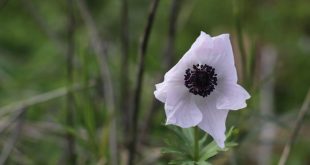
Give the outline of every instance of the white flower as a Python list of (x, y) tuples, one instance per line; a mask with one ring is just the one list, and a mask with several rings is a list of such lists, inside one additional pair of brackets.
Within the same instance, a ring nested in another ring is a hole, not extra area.
[(229, 34), (223, 34), (215, 37), (211, 37), (202, 31), (200, 35), (196, 40), (191, 47), (174, 67), (165, 74), (163, 83), (156, 84), (156, 89), (154, 93), (156, 98), (165, 104), (165, 110), (167, 119), (166, 124), (171, 124), (186, 128), (196, 126), (196, 125), (211, 135), (218, 145), (223, 149), (225, 145), (225, 123), (227, 116), (229, 110), (238, 110), (246, 107), (246, 99), (250, 99), (250, 96), (246, 90), (237, 84), (237, 77), (232, 48), (229, 37)]

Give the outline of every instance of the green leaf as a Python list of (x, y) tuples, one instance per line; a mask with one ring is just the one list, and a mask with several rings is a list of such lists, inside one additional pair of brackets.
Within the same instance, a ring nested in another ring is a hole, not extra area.
[[(169, 164), (186, 165), (192, 165), (190, 164), (197, 165), (207, 165), (211, 164), (205, 161), (221, 152), (224, 151), (228, 151), (230, 147), (231, 148), (237, 145), (238, 144), (234, 142), (226, 142), (225, 144), (225, 148), (222, 149), (218, 147), (218, 146), (215, 141), (210, 142), (212, 143), (206, 144), (207, 138), (208, 135), (206, 134), (199, 139), (199, 149), (200, 147), (199, 156), (199, 162), (194, 163), (193, 160), (194, 138), (194, 132), (193, 128), (183, 129), (176, 127), (169, 127), (170, 130), (172, 130), (174, 137), (171, 138), (165, 141), (168, 147), (162, 149), (161, 152), (164, 154), (170, 154), (174, 155), (176, 160), (171, 161)], [(228, 141), (232, 134), (233, 134), (234, 129), (233, 127), (226, 133), (227, 141)]]
[(176, 148), (170, 147), (165, 147), (167, 148), (162, 148), (161, 151), (161, 153), (166, 154), (173, 154), (184, 155), (184, 153), (180, 151)]
[(204, 145), (207, 139), (208, 135), (209, 134), (205, 134), (199, 141), (199, 148), (202, 148)]
[(194, 132), (193, 128), (185, 128), (187, 129), (182, 129), (183, 134), (186, 139), (186, 141), (190, 142), (190, 144), (193, 144), (194, 140), (193, 132)]
[[(172, 139), (168, 139), (170, 140), (168, 144), (168, 146), (172, 146), (182, 152), (188, 154), (186, 155), (190, 155), (194, 152), (192, 150), (193, 148), (193, 141), (194, 137), (193, 136), (193, 132), (192, 128), (185, 129), (177, 128), (179, 127), (169, 126), (171, 127), (167, 127), (173, 132), (176, 137)], [(183, 145), (180, 145), (181, 144)]]
[[(237, 143), (233, 142), (226, 142), (225, 144), (225, 148), (221, 149), (215, 142), (216, 141), (213, 141), (206, 146), (200, 150), (200, 159), (198, 160), (203, 161), (208, 160), (210, 158), (216, 155), (220, 152), (223, 151), (228, 151), (230, 147), (231, 148), (238, 145)], [(233, 134), (234, 126), (233, 128), (232, 126), (226, 135), (226, 136), (228, 140), (230, 136), (231, 138), (232, 132)]]

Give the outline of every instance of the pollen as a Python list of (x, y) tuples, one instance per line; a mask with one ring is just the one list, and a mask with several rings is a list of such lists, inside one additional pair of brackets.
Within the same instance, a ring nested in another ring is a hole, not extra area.
[(184, 84), (189, 90), (189, 92), (194, 94), (195, 95), (199, 95), (203, 97), (210, 95), (210, 93), (214, 90), (216, 85), (217, 85), (217, 75), (214, 68), (206, 64), (202, 65), (198, 64), (194, 65), (193, 66), (193, 67), (185, 70), (184, 81), (185, 81)]

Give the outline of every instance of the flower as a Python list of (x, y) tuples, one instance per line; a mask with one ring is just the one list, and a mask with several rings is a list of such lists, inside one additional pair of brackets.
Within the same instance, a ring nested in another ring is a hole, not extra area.
[(228, 34), (223, 34), (218, 36), (212, 37), (202, 31), (200, 35), (196, 40), (191, 47), (173, 68), (172, 68), (165, 74), (163, 83), (156, 84), (156, 90), (153, 92), (156, 98), (165, 104), (165, 111), (167, 119), (165, 124), (173, 124), (185, 128), (197, 126), (211, 135), (219, 147), (224, 148), (226, 139), (225, 132), (226, 128), (225, 123), (229, 110), (238, 110), (246, 107), (246, 100), (251, 97), (244, 88), (237, 84), (237, 74), (235, 66), (232, 48)]

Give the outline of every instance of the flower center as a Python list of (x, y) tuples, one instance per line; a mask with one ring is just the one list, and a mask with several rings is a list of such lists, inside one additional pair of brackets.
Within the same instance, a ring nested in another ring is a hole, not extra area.
[(210, 95), (210, 93), (214, 90), (216, 85), (217, 85), (217, 74), (215, 74), (215, 70), (214, 68), (210, 66), (205, 64), (203, 65), (196, 64), (195, 66), (194, 64), (192, 69), (188, 68), (185, 72), (185, 79), (184, 77), (185, 82), (186, 83), (184, 83), (187, 88), (189, 88), (189, 92), (193, 93), (194, 95), (198, 95), (197, 94), (203, 97)]

